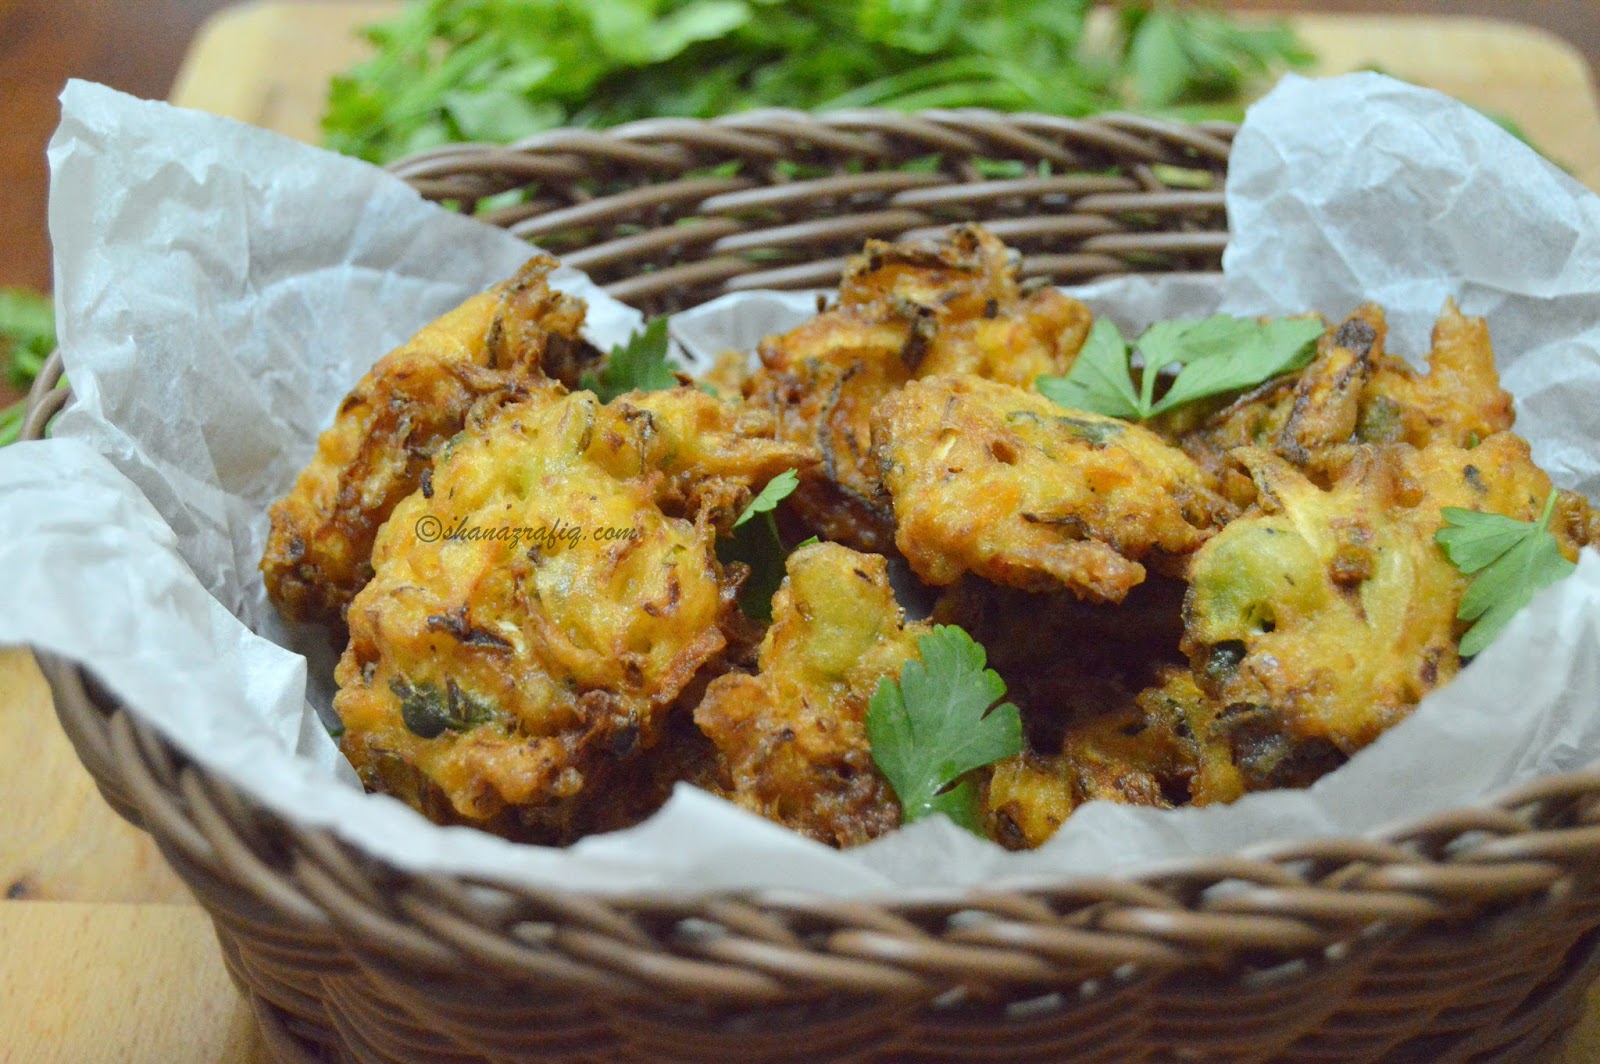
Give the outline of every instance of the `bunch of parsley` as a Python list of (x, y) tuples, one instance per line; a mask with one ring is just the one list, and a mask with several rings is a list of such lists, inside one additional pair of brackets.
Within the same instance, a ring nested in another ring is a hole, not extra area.
[[(48, 298), (23, 289), (0, 288), (0, 361), (4, 366), (4, 382), (13, 389), (25, 390), (32, 384), (55, 345), (55, 336), (52, 304)], [(17, 400), (0, 411), (0, 446), (14, 442), (19, 435), (25, 410), (25, 400)]]
[[(1275, 68), (1311, 59), (1290, 31), (1274, 24), (1237, 25), (1221, 14), (1159, 3), (1009, 0), (414, 0), (396, 18), (367, 30), (374, 56), (333, 80), (323, 125), (329, 147), (379, 162), (454, 141), (506, 142), (562, 125), (605, 126), (656, 115), (706, 117), (764, 106), (820, 109), (871, 105), (899, 109), (976, 106), (1077, 116), (1129, 106), (1187, 117), (1239, 117), (1241, 96)], [(1113, 33), (1089, 33), (1089, 14), (1096, 6), (1114, 8)]]

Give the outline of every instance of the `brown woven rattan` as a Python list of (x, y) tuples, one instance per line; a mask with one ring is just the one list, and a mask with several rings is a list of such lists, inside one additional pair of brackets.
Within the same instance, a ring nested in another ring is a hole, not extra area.
[[(994, 892), (930, 892), (888, 901), (846, 901), (790, 892), (605, 898), (398, 872), (328, 834), (274, 815), (184, 756), (69, 662), (40, 655), (63, 726), (112, 807), (146, 829), (215, 920), (223, 955), (278, 1060), (462, 1064), (519, 1061), (1037, 1061), (1121, 1064), (1181, 1060), (1244, 1062), (1533, 1062), (1553, 1059), (1600, 964), (1600, 774), (1565, 775), (1369, 837), (1274, 845), (1116, 878), (1078, 878)], [(737, 288), (826, 286), (865, 235), (894, 236), (955, 220), (981, 220), (1024, 251), (1028, 275), (1069, 282), (1113, 272), (1214, 269), (1226, 236), (1220, 186), (1232, 130), (1114, 117), (1083, 121), (976, 113), (759, 113), (713, 121), (651, 120), (604, 132), (559, 130), (510, 148), (456, 147), (396, 165), (425, 195), (473, 205), (517, 187), (526, 200), (487, 216), (564, 254), (621, 297), (652, 311), (681, 308)], [(34, 389), (24, 435), (35, 438), (68, 397), (54, 358)]]

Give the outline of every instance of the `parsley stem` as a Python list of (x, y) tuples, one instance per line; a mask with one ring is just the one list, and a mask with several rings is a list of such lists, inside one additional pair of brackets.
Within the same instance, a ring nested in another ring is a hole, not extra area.
[(1547, 530), (1550, 524), (1557, 499), (1559, 489), (1552, 487), (1536, 526), (1539, 530)]

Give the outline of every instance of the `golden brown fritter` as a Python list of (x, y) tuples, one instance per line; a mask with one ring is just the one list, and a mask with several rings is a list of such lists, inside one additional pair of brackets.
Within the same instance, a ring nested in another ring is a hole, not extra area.
[(1448, 443), (1464, 447), (1513, 427), (1514, 413), (1511, 396), (1501, 388), (1485, 319), (1461, 315), (1453, 300), (1448, 300), (1433, 330), (1428, 374), (1421, 374), (1393, 355), (1379, 354), (1373, 358), (1374, 373), (1362, 392), (1359, 438), (1365, 442), (1404, 442), (1420, 448), (1433, 443)]
[(1195, 551), (1232, 510), (1212, 489), (1213, 482), (1191, 459), (1147, 429), (1104, 416), (1063, 409), (1037, 393), (965, 375), (917, 380), (883, 401), (873, 418), (873, 437), (881, 476), (893, 501), (897, 545), (921, 580), (936, 585), (950, 584), (966, 572), (1026, 590), (1045, 591), (1065, 588), (1086, 599), (1116, 603), (1146, 577), (1141, 560), (1158, 552), (1173, 558)]
[(803, 470), (817, 465), (817, 451), (806, 444), (774, 439), (775, 425), (770, 412), (736, 401), (721, 400), (690, 386), (646, 393), (631, 392), (617, 398), (611, 405), (635, 430), (642, 445), (641, 464), (659, 471), (664, 478), (656, 497), (670, 515), (694, 517), (706, 512), (725, 535), (752, 492), (786, 469)]
[[(1438, 510), (1449, 507), (1492, 513), (1523, 521), (1537, 521), (1553, 486), (1548, 475), (1533, 462), (1530, 444), (1512, 432), (1498, 432), (1467, 448), (1439, 441), (1422, 448), (1398, 447), (1394, 450), (1408, 479), (1404, 486), (1406, 502), (1414, 508), (1416, 521), (1431, 534), (1444, 524)], [(1567, 559), (1576, 562), (1580, 548), (1594, 541), (1595, 511), (1581, 494), (1559, 489), (1549, 529)]]
[(299, 620), (336, 620), (371, 575), (370, 555), (375, 534), (400, 500), (413, 493), (439, 447), (461, 430), (469, 409), (479, 398), (515, 388), (556, 387), (551, 378), (578, 373), (591, 351), (578, 335), (586, 312), (582, 302), (549, 289), (546, 278), (557, 262), (546, 255), (532, 259), (516, 277), (470, 300), (419, 331), (409, 342), (382, 358), (341, 403), (334, 424), (321, 435), (315, 457), (297, 479), (289, 494), (270, 508), (271, 529), (261, 567), (269, 597), (286, 617)]
[(1215, 723), (1221, 708), (1200, 689), (1188, 667), (1168, 667), (1159, 670), (1156, 684), (1131, 697), (1074, 720), (1062, 738), (1059, 754), (1025, 753), (996, 764), (984, 790), (984, 810), (991, 835), (1010, 848), (1034, 848), (1045, 842), (1075, 809), (1089, 801), (1102, 800), (1160, 808), (1231, 802), (1245, 791), (1230, 747), (1220, 737)]
[(823, 464), (804, 478), (792, 501), (804, 519), (824, 537), (878, 553), (892, 549), (891, 517), (870, 454), (870, 414), (882, 398), (914, 377), (967, 372), (1028, 388), (1039, 374), (1066, 374), (1086, 336), (1092, 318), (1086, 307), (1050, 288), (1024, 294), (1017, 283), (1014, 256), (994, 237), (976, 226), (959, 226), (932, 241), (870, 242), (845, 270), (837, 305), (789, 333), (767, 339), (759, 348), (762, 367), (745, 386), (751, 402), (775, 412), (783, 439), (816, 445)]
[(1282, 456), (1320, 483), (1327, 484), (1329, 470), (1354, 440), (1361, 415), (1361, 396), (1372, 376), (1374, 360), (1381, 357), (1387, 329), (1381, 309), (1367, 304), (1319, 340), (1316, 358), (1300, 373), (1278, 377), (1215, 410), (1199, 403), (1156, 421), (1153, 427), (1178, 443), (1204, 467), (1218, 477), (1230, 499), (1245, 505), (1254, 498), (1254, 485), (1227, 458), (1238, 447), (1262, 447)]
[(1396, 449), (1364, 447), (1329, 491), (1321, 490), (1281, 458), (1264, 450), (1243, 447), (1233, 453), (1256, 481), (1262, 512), (1238, 519), (1192, 557), (1185, 643), (1202, 689), (1222, 706), (1218, 727), (1231, 746), (1248, 789), (1306, 785), (1408, 714), (1422, 696), (1458, 671), (1456, 614), (1465, 581), (1433, 541), (1439, 507), (1419, 500), (1420, 513), (1403, 508), (1404, 470)]
[(725, 793), (734, 802), (819, 841), (842, 847), (862, 843), (900, 824), (900, 808), (892, 790), (874, 766), (864, 724), (868, 704), (881, 679), (897, 677), (905, 661), (919, 657), (917, 638), (929, 630), (926, 624), (906, 622), (889, 586), (886, 559), (827, 542), (799, 548), (787, 560), (788, 576), (773, 601), (773, 622), (760, 647), (758, 675), (728, 674), (713, 681), (695, 714), (695, 721), (714, 744), (726, 765)]
[(619, 777), (642, 771), (633, 759), (657, 744), (674, 701), (723, 649), (737, 582), (718, 566), (709, 516), (693, 521), (663, 514), (656, 497), (668, 479), (655, 465), (664, 437), (621, 406), (603, 406), (587, 391), (558, 396), (546, 388), (525, 397), (475, 407), (463, 434), (441, 453), (421, 489), (401, 503), (379, 534), (373, 555), (374, 577), (348, 608), (351, 643), (338, 667), (335, 708), (346, 728), (341, 747), (369, 786), (385, 790), (410, 771), (415, 785), (400, 793), (428, 812), (447, 804), (450, 818), (541, 841), (568, 841)]
[(1299, 374), (1278, 378), (1215, 410), (1199, 405), (1158, 420), (1154, 426), (1222, 480), (1226, 494), (1236, 502), (1248, 503), (1254, 490), (1239, 474), (1229, 472), (1228, 453), (1239, 447), (1262, 447), (1279, 455), (1326, 488), (1360, 444), (1407, 443), (1419, 448), (1438, 442), (1465, 447), (1511, 427), (1514, 416), (1509, 395), (1500, 387), (1484, 319), (1465, 318), (1449, 300), (1434, 327), (1429, 373), (1419, 373), (1384, 348), (1388, 329), (1382, 309), (1368, 303), (1321, 339), (1316, 359)]

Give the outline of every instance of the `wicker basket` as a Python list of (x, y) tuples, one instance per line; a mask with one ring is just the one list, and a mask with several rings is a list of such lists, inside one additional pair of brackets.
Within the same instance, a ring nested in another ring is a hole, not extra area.
[[(1225, 858), (1190, 861), (1124, 878), (1073, 879), (1010, 892), (930, 893), (874, 904), (792, 893), (606, 898), (401, 873), (331, 836), (273, 815), (184, 756), (68, 662), (40, 655), (63, 726), (112, 807), (148, 831), (214, 919), (226, 962), (280, 1062), (728, 1061), (1381, 1062), (1549, 1061), (1554, 1058), (1600, 965), (1600, 774), (1568, 775), (1373, 836), (1260, 847)], [(511, 148), (455, 147), (395, 167), (426, 195), (468, 204), (528, 185), (526, 201), (488, 216), (564, 255), (622, 298), (657, 313), (738, 289), (829, 285), (865, 236), (893, 236), (959, 219), (980, 220), (1024, 253), (1024, 271), (1060, 282), (1126, 271), (1215, 269), (1226, 235), (1221, 189), (1232, 128), (1178, 127), (1125, 116), (1086, 121), (962, 112), (921, 114), (761, 112), (710, 122), (660, 119), (603, 132), (553, 131)], [(67, 397), (54, 359), (35, 389), (25, 434), (35, 437)]]

